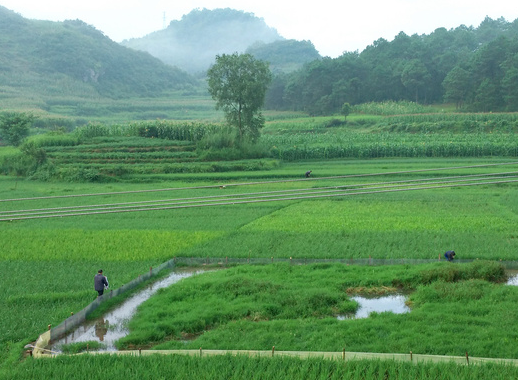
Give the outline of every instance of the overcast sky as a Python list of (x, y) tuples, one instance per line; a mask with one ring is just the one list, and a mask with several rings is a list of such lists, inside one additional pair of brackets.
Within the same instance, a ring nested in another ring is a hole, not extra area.
[(401, 30), (409, 35), (416, 34), (428, 34), (440, 27), (450, 29), (462, 25), (478, 27), (486, 16), (496, 19), (502, 17), (510, 22), (518, 18), (518, 6), (511, 0), (360, 0), (353, 1), (325, 0), (296, 1), (290, 0), (81, 0), (0, 0), (0, 5), (16, 12), (27, 18), (44, 20), (61, 21), (68, 19), (79, 19), (95, 27), (116, 42), (135, 37), (141, 37), (156, 30), (160, 30), (172, 20), (179, 20), (193, 9), (201, 9), (230, 8), (252, 13), (264, 20), (268, 26), (276, 28), (280, 35), (288, 39), (309, 40), (313, 43), (321, 55), (335, 58), (344, 52), (361, 51), (380, 37), (391, 41)]

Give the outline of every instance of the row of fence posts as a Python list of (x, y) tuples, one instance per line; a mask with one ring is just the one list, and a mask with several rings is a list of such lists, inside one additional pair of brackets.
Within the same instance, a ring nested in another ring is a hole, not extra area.
[[(343, 348), (342, 353), (342, 360), (345, 361), (346, 357), (346, 350), (347, 349)], [(467, 365), (469, 365), (469, 356), (467, 350), (465, 353), (466, 361)], [(272, 346), (271, 355), (273, 358), (275, 354), (275, 346)], [(199, 349), (199, 356), (202, 357), (203, 355), (203, 350), (201, 346)], [(411, 350), (409, 353), (410, 359), (410, 361), (413, 361), (413, 353)], [(140, 347), (139, 350), (139, 355), (143, 354), (142, 353)]]
[[(205, 262), (206, 266), (210, 264), (210, 258), (206, 257)], [(368, 264), (371, 265), (373, 261), (372, 260), (371, 256), (369, 254)], [(228, 265), (228, 256), (226, 256), (225, 259), (225, 266)], [(251, 261), (251, 259), (250, 254), (247, 259), (247, 260), (248, 265)], [(289, 257), (289, 261), (291, 265), (293, 262), (293, 257)], [(190, 257), (191, 263), (196, 260), (195, 259), (194, 257)], [(347, 260), (351, 261), (349, 262), (351, 263), (355, 262), (353, 258)], [(304, 258), (304, 264), (307, 264), (307, 258)], [(271, 262), (274, 263), (274, 258), (272, 255), (271, 260)], [(440, 259), (440, 254), (439, 256), (439, 261)], [(176, 262), (176, 258), (175, 256), (175, 260)], [(222, 264), (221, 262), (218, 264)]]

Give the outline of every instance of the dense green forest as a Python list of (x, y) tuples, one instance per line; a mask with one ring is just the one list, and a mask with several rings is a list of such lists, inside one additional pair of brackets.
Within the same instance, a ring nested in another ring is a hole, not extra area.
[(245, 52), (251, 54), (257, 59), (269, 62), (272, 73), (276, 74), (289, 73), (302, 68), (303, 64), (317, 60), (321, 58), (311, 41), (283, 40), (270, 43), (264, 43), (258, 42), (249, 47)]
[(267, 108), (301, 110), (313, 115), (323, 115), (337, 113), (344, 102), (355, 104), (392, 100), (396, 101), (405, 100), (428, 104), (447, 102), (455, 103), (459, 109), (481, 112), (518, 111), (518, 20), (508, 22), (502, 18), (495, 20), (487, 18), (476, 28), (462, 25), (454, 29), (439, 28), (429, 35), (408, 35), (401, 31), (392, 41), (378, 39), (361, 52), (347, 52), (335, 59), (325, 58), (308, 63), (304, 68), (292, 74), (276, 76), (267, 96)]

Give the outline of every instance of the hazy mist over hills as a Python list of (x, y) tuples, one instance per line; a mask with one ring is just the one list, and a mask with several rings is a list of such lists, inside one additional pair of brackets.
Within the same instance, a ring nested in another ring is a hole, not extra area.
[(154, 97), (171, 91), (178, 91), (190, 93), (204, 91), (203, 82), (193, 76), (204, 78), (205, 72), (215, 60), (216, 55), (249, 52), (258, 58), (270, 62), (273, 72), (290, 72), (299, 68), (306, 62), (321, 58), (310, 41), (286, 40), (262, 20), (249, 13), (229, 9), (203, 10), (194, 10), (179, 21), (173, 21), (167, 29), (155, 32), (141, 38), (126, 41), (124, 46), (113, 41), (94, 27), (80, 20), (69, 20), (58, 22), (27, 19), (0, 5), (0, 45), (2, 49), (0, 56), (0, 92), (11, 99), (32, 97), (36, 94), (44, 98), (62, 96), (126, 98), (148, 96)]
[[(264, 51), (270, 43), (278, 43), (286, 40), (274, 29), (265, 24), (264, 20), (251, 14), (227, 8), (211, 10), (193, 10), (179, 21), (172, 21), (166, 29), (155, 32), (141, 38), (132, 39), (123, 41), (123, 45), (131, 48), (148, 52), (164, 62), (182, 69), (190, 73), (197, 74), (205, 72), (214, 61), (216, 55), (237, 53), (245, 53), (251, 46), (260, 47)], [(290, 52), (291, 66), (298, 67), (309, 60), (318, 59), (320, 56), (311, 43), (303, 42), (302, 46), (305, 51), (294, 56)], [(292, 40), (290, 44), (284, 44), (294, 52), (293, 47), (298, 42)], [(283, 44), (278, 44), (273, 48), (277, 50)], [(284, 61), (286, 58), (277, 57)]]

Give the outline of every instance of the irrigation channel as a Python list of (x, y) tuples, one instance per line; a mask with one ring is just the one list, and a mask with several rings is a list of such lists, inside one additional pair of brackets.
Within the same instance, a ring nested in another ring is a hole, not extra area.
[(116, 351), (115, 342), (129, 333), (127, 326), (128, 322), (136, 312), (138, 306), (148, 299), (160, 289), (168, 287), (176, 283), (182, 279), (197, 274), (203, 273), (204, 271), (186, 271), (182, 272), (173, 272), (166, 277), (149, 285), (144, 289), (138, 292), (112, 310), (101, 317), (94, 320), (88, 320), (74, 330), (68, 333), (60, 339), (51, 343), (49, 348), (54, 352), (60, 352), (62, 345), (66, 344), (84, 342), (96, 341), (102, 344), (102, 351)]
[(57, 218), (73, 216), (165, 210), (185, 208), (216, 206), (278, 201), (305, 200), (324, 198), (406, 191), (426, 190), (444, 188), (488, 185), (518, 182), (518, 171), (466, 175), (422, 178), (410, 180), (365, 183), (283, 190), (244, 193), (221, 194), (222, 189), (261, 184), (305, 181), (336, 180), (357, 177), (367, 177), (420, 172), (487, 167), (502, 165), (518, 165), (517, 161), (512, 163), (429, 169), (397, 172), (343, 176), (277, 181), (271, 181), (192, 187), (105, 193), (38, 197), (0, 200), (0, 204), (7, 204), (22, 201), (36, 201), (45, 199), (105, 196), (113, 196), (132, 193), (143, 193), (178, 190), (207, 189), (220, 189), (220, 194), (200, 197), (180, 198), (118, 203), (96, 204), (47, 208), (38, 208), (0, 211), (0, 221), (8, 222), (19, 220), (49, 218)]
[[(57, 341), (51, 342), (49, 348), (52, 352), (60, 353), (62, 345), (74, 343), (95, 341), (101, 343), (102, 347), (99, 351), (117, 351), (115, 342), (128, 334), (127, 323), (135, 313), (139, 305), (151, 297), (159, 289), (168, 287), (187, 277), (205, 272), (201, 270), (186, 272), (173, 272), (166, 277), (146, 287), (103, 316), (96, 319), (87, 321)], [(336, 319), (345, 321), (349, 319), (366, 318), (373, 312), (391, 312), (395, 314), (401, 314), (411, 312), (410, 308), (406, 304), (407, 295), (401, 294), (392, 294), (394, 295), (369, 297), (357, 296), (350, 297), (360, 304), (357, 313), (349, 315), (338, 315)], [(518, 286), (518, 271), (508, 271), (509, 277), (506, 285)]]

